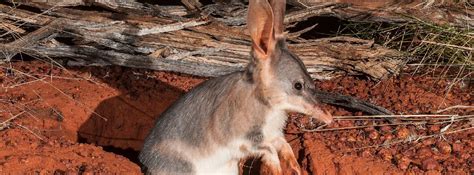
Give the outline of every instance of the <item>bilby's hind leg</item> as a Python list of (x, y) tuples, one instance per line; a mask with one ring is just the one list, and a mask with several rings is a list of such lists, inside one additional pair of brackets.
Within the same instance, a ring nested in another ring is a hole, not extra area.
[(301, 170), (296, 158), (291, 147), (287, 141), (283, 137), (279, 137), (271, 142), (272, 143), (267, 145), (259, 146), (259, 150), (261, 150), (263, 154), (262, 157), (262, 162), (265, 166), (264, 170), (265, 174), (279, 175), (284, 174), (281, 167), (280, 160), (285, 164), (285, 167), (291, 168), (291, 175), (301, 175)]
[(282, 171), (280, 161), (278, 155), (278, 153), (274, 146), (270, 145), (268, 146), (260, 146), (259, 149), (263, 151), (263, 154), (261, 160), (263, 164), (265, 167), (265, 174), (276, 175), (281, 175), (282, 173)]
[(292, 149), (288, 142), (282, 137), (276, 140), (275, 139), (275, 144), (278, 149), (279, 147), (278, 154), (281, 160), (285, 165), (285, 167), (287, 167), (291, 169), (291, 175), (300, 175), (301, 173), (301, 169), (299, 165)]

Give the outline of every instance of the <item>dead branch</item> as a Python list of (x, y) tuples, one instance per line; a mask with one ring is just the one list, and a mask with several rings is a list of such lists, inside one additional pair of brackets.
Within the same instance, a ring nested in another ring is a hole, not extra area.
[(470, 28), (474, 27), (474, 20), (472, 17), (474, 13), (473, 3), (466, 0), (457, 1), (449, 0), (433, 0), (429, 1), (417, 0), (407, 2), (394, 0), (381, 0), (379, 1), (367, 0), (297, 0), (288, 0), (288, 3), (303, 9), (310, 9), (321, 6), (321, 4), (329, 4), (342, 3), (351, 4), (346, 8), (337, 8), (326, 14), (338, 17), (342, 19), (356, 21), (367, 21), (392, 22), (409, 22), (414, 20), (412, 17), (418, 18), (424, 21), (428, 21), (435, 24), (442, 25), (447, 24), (466, 28)]
[[(65, 60), (65, 64), (89, 66), (118, 65), (131, 67), (180, 72), (202, 76), (217, 76), (244, 69), (248, 61), (250, 48), (250, 40), (244, 25), (240, 26), (238, 22), (228, 23), (222, 18), (211, 17), (184, 18), (175, 14), (153, 16), (131, 13), (119, 16), (113, 13), (70, 9), (37, 3), (31, 3), (36, 8), (45, 9), (46, 13), (41, 14), (0, 4), (0, 16), (5, 19), (40, 27), (35, 31), (31, 32), (22, 39), (3, 44), (2, 51), (11, 55), (19, 52), (40, 57), (60, 58)], [(314, 78), (325, 79), (344, 74), (365, 74), (375, 79), (379, 79), (398, 71), (402, 56), (399, 52), (382, 47), (369, 41), (346, 37), (341, 37), (312, 40), (298, 38), (302, 31), (288, 34), (290, 41), (289, 48), (300, 56)], [(303, 20), (316, 13), (304, 9), (288, 14), (287, 23), (295, 23)], [(227, 8), (225, 14), (235, 15), (236, 19), (242, 19), (245, 11), (244, 6), (239, 6), (231, 9)], [(343, 6), (327, 4), (312, 8), (319, 9), (326, 13)], [(144, 5), (127, 5), (121, 4), (122, 9), (132, 9)], [(167, 8), (167, 12), (173, 11)], [(223, 8), (212, 8), (218, 10)]]

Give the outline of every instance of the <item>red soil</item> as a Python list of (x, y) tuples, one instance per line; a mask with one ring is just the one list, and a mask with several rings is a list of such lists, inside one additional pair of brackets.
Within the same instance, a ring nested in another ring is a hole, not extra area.
[[(98, 68), (68, 68), (67, 70), (45, 63), (36, 61), (12, 63), (11, 70), (2, 67), (0, 74), (0, 140), (0, 174), (36, 173), (47, 174), (57, 173), (62, 174), (69, 172), (139, 174), (140, 170), (136, 157), (147, 134), (153, 125), (155, 118), (183, 93), (203, 81), (203, 78), (178, 74), (116, 67)], [(436, 137), (382, 148), (362, 148), (384, 143), (393, 139), (404, 138), (414, 134), (425, 135), (436, 133), (445, 125), (414, 125), (318, 132), (302, 132), (302, 128), (310, 129), (316, 127), (308, 118), (297, 115), (291, 115), (286, 136), (299, 160), (305, 174), (417, 174), (421, 173), (436, 174), (474, 174), (474, 134), (473, 130), (447, 135), (443, 138)], [(474, 105), (472, 84), (455, 84), (447, 94), (444, 89), (451, 82), (444, 80), (437, 80), (421, 77), (402, 76), (377, 83), (352, 77), (348, 77), (316, 83), (322, 89), (358, 97), (388, 108), (396, 113), (405, 114), (429, 113), (454, 105)], [(361, 112), (351, 112), (338, 107), (324, 106), (334, 115), (361, 115)], [(329, 127), (344, 127), (369, 123), (340, 121), (334, 123)], [(472, 110), (454, 110), (447, 113), (464, 114), (474, 114)], [(245, 171), (255, 171), (259, 164), (246, 164)], [(8, 125), (3, 125), (5, 121), (15, 116)]]

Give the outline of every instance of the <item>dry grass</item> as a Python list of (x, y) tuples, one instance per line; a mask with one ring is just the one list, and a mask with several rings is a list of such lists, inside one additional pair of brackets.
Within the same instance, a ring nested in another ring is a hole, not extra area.
[(468, 0), (424, 0), (418, 5), (421, 6), (424, 8), (431, 7), (437, 5), (454, 4), (458, 4), (467, 6), (471, 6), (470, 1)]
[(464, 28), (446, 25), (443, 26), (423, 21), (415, 17), (411, 17), (413, 22), (388, 24), (389, 23), (361, 22), (350, 22), (338, 31), (337, 35), (348, 35), (360, 38), (368, 39), (372, 39), (377, 43), (389, 48), (393, 48), (406, 53), (409, 59), (406, 61), (408, 66), (414, 68), (411, 73), (416, 75), (420, 73), (430, 75), (439, 78), (447, 78), (455, 80), (464, 79), (471, 81), (474, 70), (474, 62), (473, 58), (474, 44), (474, 30), (468, 28)]

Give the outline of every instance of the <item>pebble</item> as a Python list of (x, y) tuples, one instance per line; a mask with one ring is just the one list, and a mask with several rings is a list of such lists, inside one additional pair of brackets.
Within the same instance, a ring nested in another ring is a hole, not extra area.
[(374, 131), (375, 130), (374, 127), (366, 127), (368, 128), (364, 128), (364, 131), (370, 132), (368, 131)]
[(353, 136), (348, 136), (347, 139), (348, 142), (355, 142), (356, 140), (357, 139)]
[(436, 160), (432, 158), (429, 158), (422, 161), (422, 168), (425, 170), (434, 170), (439, 168), (440, 166), (440, 165)]
[(427, 140), (423, 140), (422, 143), (424, 146), (429, 146), (435, 143), (436, 142), (432, 139), (425, 139)]
[(433, 133), (436, 133), (440, 131), (440, 126), (438, 125), (433, 125), (429, 127), (429, 131)]
[(409, 136), (410, 132), (407, 128), (403, 127), (402, 127), (398, 129), (396, 134), (397, 136), (397, 138), (401, 139), (405, 139)]
[(441, 153), (446, 154), (450, 154), (452, 150), (451, 147), (451, 145), (449, 143), (441, 141), (442, 142), (437, 142), (437, 145), (436, 143), (437, 148)]
[(441, 175), (441, 172), (440, 172), (436, 170), (431, 170), (427, 171), (423, 174), (426, 175)]
[(369, 134), (369, 138), (373, 140), (375, 140), (379, 138), (379, 133), (378, 132), (374, 130), (375, 131), (371, 131)]
[(431, 157), (433, 154), (431, 149), (429, 148), (422, 148), (417, 151), (417, 156), (418, 158), (422, 158), (422, 159), (424, 158)]
[(460, 143), (454, 143), (452, 146), (452, 151), (457, 152), (461, 152), (463, 149), (463, 145)]
[(383, 132), (388, 133), (392, 131), (392, 128), (389, 126), (383, 126), (379, 129)]
[(391, 150), (385, 149), (381, 149), (378, 153), (381, 157), (383, 160), (390, 161), (392, 160), (393, 156), (390, 151)]
[(386, 140), (392, 140), (394, 138), (392, 134), (385, 134), (383, 137), (384, 142)]
[(362, 157), (371, 157), (372, 155), (370, 151), (368, 150), (364, 150), (361, 154)]
[(467, 140), (467, 145), (472, 148), (474, 148), (474, 140)]
[(399, 168), (403, 170), (409, 169), (408, 168), (411, 162), (411, 159), (407, 157), (404, 156), (402, 157), (397, 161), (398, 165), (398, 169)]
[(461, 159), (466, 160), (470, 158), (471, 158), (471, 154), (466, 152), (464, 153), (462, 153), (460, 157)]
[(407, 171), (403, 174), (406, 175), (415, 175), (417, 174), (413, 171), (409, 171), (411, 170)]

